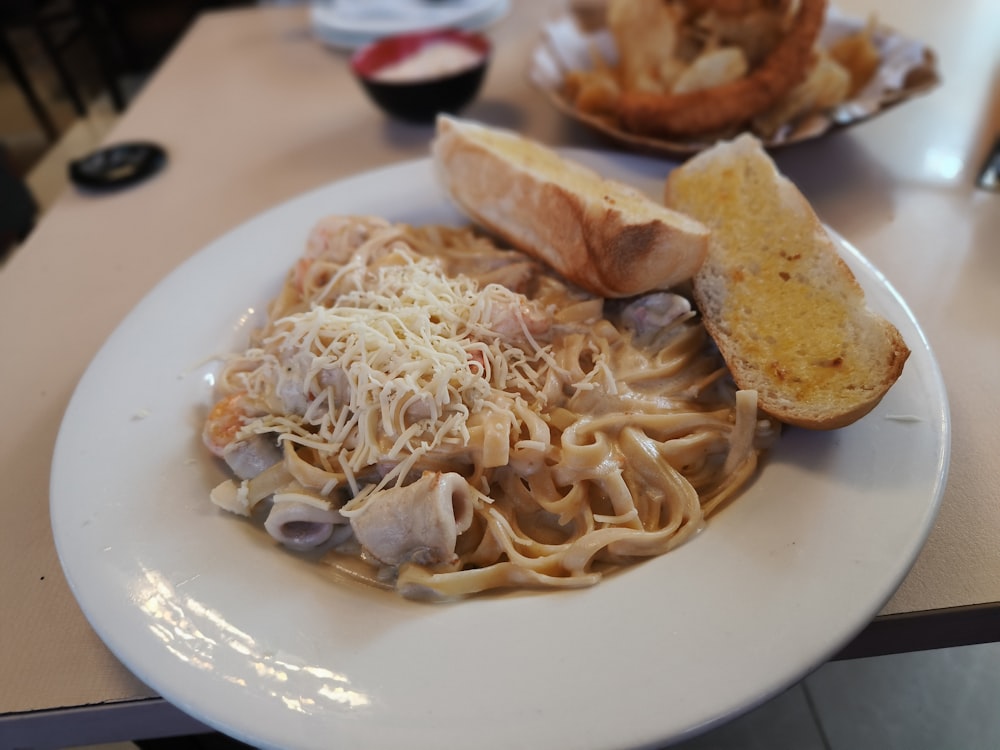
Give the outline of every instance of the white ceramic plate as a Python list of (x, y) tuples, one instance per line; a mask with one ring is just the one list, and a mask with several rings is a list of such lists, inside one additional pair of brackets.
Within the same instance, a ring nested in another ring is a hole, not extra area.
[(378, 38), (436, 28), (452, 27), (467, 30), (479, 30), (502, 18), (509, 11), (509, 0), (349, 0), (316, 0), (311, 7), (311, 18), (313, 30), (317, 37), (330, 46), (350, 49), (362, 46)]
[[(745, 495), (712, 520), (699, 537), (667, 555), (633, 567), (588, 590), (492, 596), (449, 605), (420, 604), (332, 577), (328, 569), (277, 549), (263, 531), (210, 505), (207, 495), (223, 474), (199, 445), (200, 420), (211, 401), (211, 356), (239, 346), (256, 311), (275, 293), (314, 221), (327, 213), (371, 213), (413, 223), (461, 221), (437, 187), (429, 161), (421, 159), (320, 188), (264, 214), (221, 238), (175, 270), (145, 298), (110, 337), (81, 380), (66, 413), (55, 451), (50, 509), (57, 548), (72, 590), (97, 633), (134, 673), (176, 706), (226, 733), (263, 748), (506, 747), (628, 748), (679, 739), (736, 716), (795, 682), (838, 650), (882, 608), (914, 561), (936, 513), (950, 453), (948, 411), (940, 373), (922, 332), (901, 299), (860, 254), (844, 244), (844, 256), (867, 289), (871, 304), (894, 321), (913, 351), (900, 380), (873, 413), (845, 430), (823, 433), (788, 430)], [(600, 171), (658, 193), (665, 162), (618, 155), (570, 152)]]

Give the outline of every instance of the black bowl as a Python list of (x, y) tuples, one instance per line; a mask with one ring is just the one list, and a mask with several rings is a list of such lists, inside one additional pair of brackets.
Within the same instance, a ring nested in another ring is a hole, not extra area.
[[(374, 41), (355, 52), (351, 58), (351, 69), (373, 101), (390, 115), (412, 122), (428, 123), (433, 121), (438, 113), (456, 113), (470, 103), (478, 93), (490, 60), (491, 46), (489, 40), (481, 34), (451, 29), (443, 29), (388, 37)], [(437, 56), (447, 52), (456, 55), (457, 59), (443, 59)]]

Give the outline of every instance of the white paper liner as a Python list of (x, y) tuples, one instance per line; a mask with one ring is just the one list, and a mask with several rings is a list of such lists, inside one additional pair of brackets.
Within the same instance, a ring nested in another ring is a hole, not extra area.
[[(711, 146), (714, 139), (665, 140), (623, 131), (613, 119), (580, 111), (563, 95), (562, 86), (565, 75), (572, 70), (593, 70), (595, 54), (611, 67), (617, 63), (617, 51), (614, 38), (606, 28), (585, 30), (578, 15), (572, 12), (556, 18), (543, 26), (539, 43), (533, 51), (528, 73), (531, 81), (563, 112), (631, 148), (674, 155), (695, 153)], [(881, 55), (880, 67), (867, 85), (852, 98), (825, 112), (812, 114), (784, 126), (772, 136), (763, 140), (767, 147), (777, 147), (815, 138), (831, 130), (847, 127), (877, 115), (900, 103), (930, 90), (940, 83), (934, 52), (921, 42), (910, 39), (885, 26), (877, 25), (872, 35)], [(831, 5), (819, 41), (824, 46), (866, 27), (868, 21), (849, 16)]]

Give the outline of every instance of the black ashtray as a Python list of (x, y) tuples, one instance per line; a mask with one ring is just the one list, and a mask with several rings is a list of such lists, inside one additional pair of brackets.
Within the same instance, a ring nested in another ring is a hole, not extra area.
[(163, 167), (167, 158), (166, 151), (158, 144), (147, 142), (126, 142), (103, 148), (70, 162), (68, 170), (71, 181), (80, 187), (98, 191), (119, 189), (135, 184), (153, 175)]
[(443, 29), (387, 37), (372, 42), (355, 52), (351, 59), (351, 69), (373, 101), (390, 115), (413, 122), (430, 123), (441, 112), (455, 114), (473, 100), (481, 87), (490, 59), (491, 47), (489, 40), (481, 34), (453, 29)]

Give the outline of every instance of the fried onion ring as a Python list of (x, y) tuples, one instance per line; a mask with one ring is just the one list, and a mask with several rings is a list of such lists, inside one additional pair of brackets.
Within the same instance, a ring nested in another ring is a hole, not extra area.
[(714, 87), (681, 94), (665, 94), (643, 91), (623, 91), (619, 101), (618, 117), (622, 127), (634, 133), (656, 137), (685, 137), (717, 133), (738, 128), (774, 104), (786, 93), (804, 80), (809, 71), (815, 42), (825, 19), (827, 0), (803, 0), (788, 31), (760, 65), (743, 78)]

